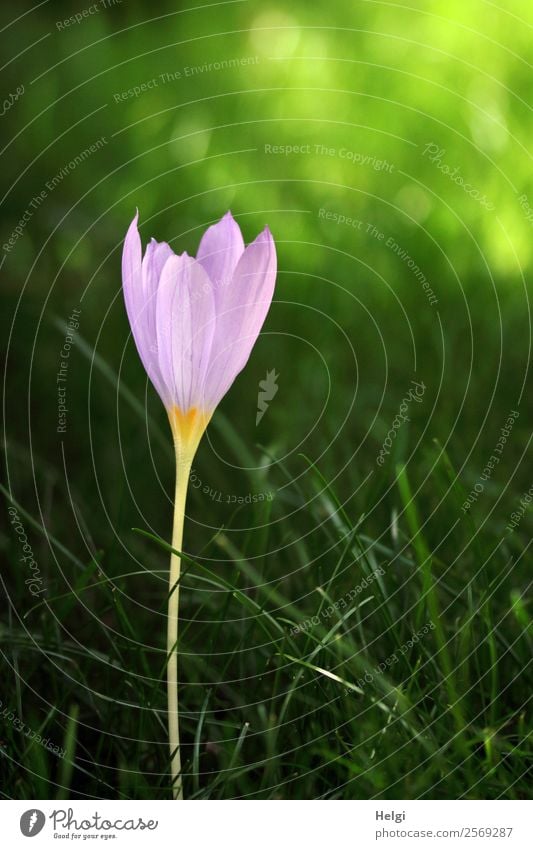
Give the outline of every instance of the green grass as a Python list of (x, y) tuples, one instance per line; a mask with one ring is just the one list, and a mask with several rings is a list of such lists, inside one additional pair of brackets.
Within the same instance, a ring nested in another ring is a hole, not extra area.
[[(313, 462), (301, 453), (276, 463), (276, 446), (268, 450), (242, 437), (227, 408), (216, 415), (210, 431), (227, 458), (241, 457), (264, 467), (252, 472), (226, 471), (221, 479), (208, 443), (202, 445), (194, 467), (202, 480), (229, 481), (235, 492), (273, 491), (272, 501), (232, 507), (190, 487), (186, 534), (186, 566), (182, 580), (180, 656), (181, 720), (186, 797), (200, 798), (520, 798), (526, 795), (528, 668), (531, 651), (528, 610), (523, 594), (527, 584), (528, 516), (512, 535), (506, 534), (498, 500), (513, 502), (513, 493), (499, 491), (477, 527), (471, 515), (460, 519), (465, 493), (449, 457), (437, 441), (426, 443), (415, 461), (407, 462), (409, 443), (361, 488), (369, 457), (351, 465), (337, 482), (328, 456)], [(5, 721), (2, 727), (2, 793), (16, 798), (73, 797), (168, 798), (164, 670), (167, 544), (170, 504), (155, 488), (149, 494), (145, 527), (140, 527), (123, 481), (119, 493), (101, 495), (114, 505), (112, 542), (84, 554), (72, 543), (75, 515), (55, 492), (46, 526), (22, 504), (14, 503), (36, 550), (47, 582), (46, 601), (29, 600), (17, 562), (17, 540), (7, 530), (11, 610), (0, 635), (6, 666), (2, 701), (30, 727), (67, 751), (57, 758)], [(144, 413), (127, 387), (118, 383), (109, 363), (93, 361), (96, 373), (119, 393), (125, 430), (137, 419), (138, 445), (122, 443), (132, 491), (140, 497), (146, 469), (131, 459), (145, 450)], [(158, 468), (170, 493), (173, 473), (161, 412), (154, 398), (149, 426)], [(76, 513), (91, 548), (102, 535), (95, 518), (78, 507)], [(61, 479), (61, 472), (35, 457), (35, 473), (41, 482)], [(84, 479), (69, 481), (75, 505), (89, 495)], [(79, 365), (92, 351), (79, 344)], [(17, 476), (25, 474), (22, 454)], [(160, 535), (147, 526), (154, 519)], [(355, 590), (366, 577), (367, 589)], [(412, 636), (425, 631), (410, 647)]]

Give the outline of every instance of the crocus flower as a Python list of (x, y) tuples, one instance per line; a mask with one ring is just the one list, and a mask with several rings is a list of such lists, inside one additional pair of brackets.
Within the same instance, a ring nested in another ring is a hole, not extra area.
[(167, 243), (150, 240), (143, 257), (136, 214), (128, 230), (124, 245), (122, 263), (123, 289), (127, 313), (138, 352), (148, 376), (166, 408), (174, 440), (177, 467), (169, 593), (167, 652), (168, 714), (171, 769), (174, 798), (182, 798), (177, 695), (177, 637), (179, 574), (187, 484), (193, 458), (203, 433), (216, 407), (247, 362), (272, 301), (276, 274), (276, 250), (269, 228), (265, 228), (246, 248), (239, 227), (229, 211), (218, 223), (208, 228), (201, 239), (196, 259), (185, 253), (175, 254)]

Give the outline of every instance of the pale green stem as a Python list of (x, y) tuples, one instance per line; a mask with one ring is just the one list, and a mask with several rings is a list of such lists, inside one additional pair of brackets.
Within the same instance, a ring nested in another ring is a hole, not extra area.
[[(183, 800), (183, 788), (181, 772), (181, 758), (179, 734), (178, 693), (178, 624), (179, 602), (179, 586), (181, 558), (173, 552), (170, 561), (168, 617), (167, 630), (167, 678), (168, 700), (168, 723), (172, 786), (172, 797), (177, 800)], [(183, 531), (187, 488), (192, 459), (186, 458), (176, 449), (176, 480), (172, 544), (172, 549), (182, 551)]]

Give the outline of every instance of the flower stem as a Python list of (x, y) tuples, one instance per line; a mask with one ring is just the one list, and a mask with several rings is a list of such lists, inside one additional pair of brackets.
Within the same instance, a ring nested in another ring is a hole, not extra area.
[[(168, 614), (167, 625), (167, 678), (169, 742), (173, 799), (183, 800), (183, 789), (181, 771), (181, 756), (179, 734), (178, 691), (178, 632), (179, 586), (181, 558), (173, 552), (170, 561)], [(183, 531), (187, 488), (192, 460), (184, 459), (182, 453), (176, 449), (176, 479), (172, 544), (172, 549), (182, 551)]]

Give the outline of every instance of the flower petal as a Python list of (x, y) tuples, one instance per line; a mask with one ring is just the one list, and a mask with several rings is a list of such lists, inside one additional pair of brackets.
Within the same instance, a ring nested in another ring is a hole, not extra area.
[(156, 327), (155, 320), (157, 291), (161, 274), (164, 266), (168, 258), (175, 254), (167, 243), (159, 243), (152, 238), (146, 249), (142, 262), (142, 284), (145, 309), (147, 314), (145, 324), (147, 328), (148, 335), (154, 346), (156, 338)]
[(170, 402), (166, 409), (175, 406), (185, 413), (191, 409), (206, 410), (204, 391), (205, 376), (208, 368), (216, 321), (214, 287), (203, 267), (185, 253), (179, 256), (174, 255), (167, 259), (160, 277), (156, 305), (156, 326), (159, 366)]
[(174, 254), (172, 248), (165, 242), (158, 243), (153, 237), (147, 246), (142, 263), (143, 279), (143, 290), (147, 296), (153, 292), (157, 287), (162, 270), (168, 258)]
[(208, 228), (201, 240), (197, 254), (197, 259), (204, 268), (212, 281), (217, 286), (227, 285), (231, 280), (238, 261), (245, 249), (244, 243), (240, 229), (229, 210), (218, 223)]
[(153, 385), (165, 404), (168, 400), (159, 368), (155, 335), (155, 303), (152, 274), (143, 274), (142, 248), (137, 226), (138, 211), (128, 229), (124, 244), (122, 258), (122, 275), (124, 299), (132, 333), (141, 361)]
[(265, 229), (245, 250), (237, 264), (232, 281), (229, 285), (215, 288), (217, 319), (211, 354), (211, 361), (206, 379), (205, 394), (209, 408), (214, 409), (245, 365), (258, 336), (272, 301), (277, 265), (275, 245), (269, 229)]

